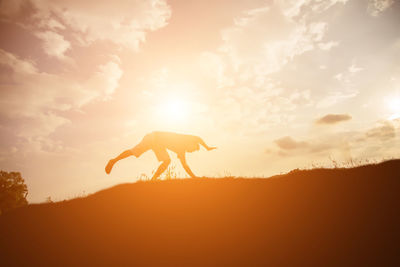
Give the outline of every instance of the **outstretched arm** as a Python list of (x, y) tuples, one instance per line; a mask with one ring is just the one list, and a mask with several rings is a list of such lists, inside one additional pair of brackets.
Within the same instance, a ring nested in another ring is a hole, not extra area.
[(199, 144), (200, 144), (209, 151), (218, 148), (216, 147), (210, 147), (204, 142), (202, 138), (199, 137)]
[(178, 157), (182, 165), (185, 170), (185, 171), (191, 176), (189, 177), (196, 178), (195, 174), (193, 173), (187, 164), (185, 157), (185, 154), (181, 154), (183, 155), (178, 155)]

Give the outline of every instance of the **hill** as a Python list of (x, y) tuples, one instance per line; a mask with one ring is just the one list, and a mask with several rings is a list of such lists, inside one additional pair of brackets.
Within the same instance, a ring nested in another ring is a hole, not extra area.
[(393, 160), (379, 164), (347, 169), (318, 169), (303, 171), (293, 171), (288, 174), (262, 179), (220, 178), (189, 179), (123, 184), (96, 193), (87, 197), (55, 203), (30, 205), (13, 211), (0, 217), (0, 250), (2, 266), (12, 265), (69, 266), (117, 265), (160, 266), (205, 266), (304, 265), (335, 266), (374, 265), (379, 266), (400, 265), (400, 160)]

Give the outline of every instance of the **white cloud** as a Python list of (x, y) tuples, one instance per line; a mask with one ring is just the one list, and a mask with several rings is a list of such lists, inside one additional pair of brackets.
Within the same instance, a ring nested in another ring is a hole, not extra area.
[(360, 90), (356, 80), (354, 79), (358, 72), (365, 70), (364, 68), (357, 66), (354, 62), (350, 66), (346, 67), (346, 71), (333, 75), (333, 78), (336, 82), (338, 84), (334, 87), (335, 89), (325, 94), (318, 102), (316, 106), (318, 108), (327, 108), (346, 100), (355, 97), (359, 94)]
[(89, 1), (70, 0), (68, 1), (33, 1), (38, 10), (37, 17), (48, 22), (51, 26), (53, 12), (64, 24), (81, 33), (81, 38), (88, 44), (100, 40), (106, 40), (133, 49), (138, 49), (139, 43), (144, 41), (146, 31), (153, 31), (165, 26), (171, 15), (171, 10), (165, 1), (161, 0), (139, 1), (126, 0), (110, 1), (105, 0)]
[(119, 80), (123, 73), (119, 66), (116, 62), (112, 62), (112, 61), (100, 66), (99, 67), (99, 71), (88, 80), (87, 86), (95, 90), (99, 93), (99, 96), (103, 96), (104, 99), (108, 99), (114, 92), (118, 85)]
[(394, 120), (392, 121), (382, 121), (378, 122), (376, 126), (368, 130), (365, 134), (367, 138), (372, 138), (377, 139), (381, 141), (386, 141), (392, 139), (396, 137), (396, 132), (399, 125), (398, 124), (399, 120)]
[(348, 69), (349, 72), (351, 73), (355, 73), (359, 72), (363, 70), (363, 68), (359, 67), (354, 64), (352, 64)]
[[(41, 21), (44, 23), (40, 26), (43, 28), (47, 27), (51, 29), (51, 30), (55, 30), (59, 29), (62, 30), (66, 29), (66, 27), (58, 21), (52, 18), (51, 18), (46, 21)], [(47, 24), (44, 24), (45, 23)]]
[(257, 76), (265, 76), (279, 71), (295, 57), (312, 50), (317, 46), (320, 46), (327, 51), (338, 43), (322, 41), (327, 27), (325, 22), (318, 21), (306, 23), (304, 20), (295, 20), (288, 18), (286, 13), (278, 3), (267, 8), (260, 8), (246, 12), (240, 17), (235, 20), (234, 26), (223, 30), (222, 35), (223, 44), (220, 48), (221, 52), (227, 55), (235, 72), (243, 73), (250, 69)]
[(199, 66), (201, 70), (203, 75), (210, 79), (215, 78), (218, 89), (219, 88), (231, 86), (233, 85), (233, 79), (226, 75), (226, 68), (227, 70), (226, 64), (223, 60), (218, 54), (209, 52), (203, 52), (199, 58)]
[(375, 17), (378, 16), (392, 5), (394, 4), (394, 0), (369, 0), (368, 4), (367, 11), (370, 15)]
[(165, 0), (150, 0), (146, 1), (136, 0), (120, 0), (114, 1), (102, 0), (92, 1), (70, 0), (66, 1), (60, 0), (29, 0), (25, 1), (13, 0), (2, 0), (0, 4), (0, 19), (13, 23), (33, 33), (43, 41), (43, 48), (45, 53), (60, 59), (65, 59), (65, 53), (68, 49), (72, 49), (74, 45), (86, 46), (99, 41), (105, 41), (137, 51), (141, 43), (145, 41), (147, 32), (156, 30), (165, 26), (171, 15), (171, 10)]
[(339, 45), (339, 42), (335, 41), (328, 41), (330, 42), (322, 43), (322, 42), (318, 44), (318, 47), (322, 50), (330, 50), (330, 49)]
[(325, 11), (333, 6), (338, 3), (344, 4), (348, 2), (348, 0), (326, 0), (322, 1), (304, 0), (279, 0), (275, 2), (281, 7), (281, 8), (286, 17), (290, 18), (294, 18), (302, 15), (302, 9), (308, 8), (313, 11), (311, 12), (320, 13), (324, 11)]
[(67, 41), (65, 40), (63, 36), (55, 32), (51, 31), (45, 31), (41, 32), (38, 32), (34, 34), (45, 43), (44, 44), (43, 48), (45, 53), (51, 56), (54, 56), (60, 59), (66, 59), (65, 53), (69, 48), (70, 50), (71, 44)]
[(294, 5), (284, 1), (275, 1), (274, 4), (246, 11), (243, 15), (235, 19), (231, 27), (223, 29), (221, 34), (222, 40), (218, 53), (208, 53), (206, 59), (208, 66), (205, 71), (216, 77), (218, 88), (225, 88), (218, 110), (224, 117), (226, 126), (232, 128), (239, 120), (242, 124), (241, 128), (247, 131), (258, 128), (261, 132), (272, 126), (283, 126), (292, 123), (295, 116), (294, 112), (297, 108), (310, 106), (313, 102), (309, 88), (299, 89), (295, 87), (287, 88), (281, 86), (279, 80), (275, 80), (271, 76), (278, 73), (295, 61), (297, 57), (321, 47), (326, 51), (339, 44), (335, 41), (323, 40), (327, 29), (327, 23), (319, 20), (306, 20), (296, 17), (295, 13), (300, 12), (301, 6), (306, 5), (310, 1), (296, 1), (299, 5), (299, 10), (286, 10)]
[(1, 49), (0, 50), (0, 64), (6, 66), (8, 66), (17, 74), (23, 75), (24, 74), (28, 75), (33, 74), (37, 72), (37, 69), (34, 63), (30, 61), (26, 60), (21, 60), (14, 55), (5, 51)]
[(78, 81), (62, 75), (55, 75), (39, 71), (36, 67), (34, 63), (21, 59), (12, 54), (0, 49), (0, 66), (7, 71), (10, 75), (4, 75), (0, 77), (0, 117), (6, 122), (3, 126), (8, 128), (13, 132), (15, 136), (23, 137), (29, 140), (33, 138), (44, 138), (53, 132), (58, 127), (69, 121), (60, 114), (60, 112), (79, 108), (95, 100), (107, 99), (111, 96), (117, 87), (119, 79), (122, 75), (122, 71), (117, 63), (112, 61), (98, 67), (98, 71), (84, 81)]
[(335, 75), (334, 78), (339, 81), (342, 81), (343, 79), (343, 73), (339, 73)]
[(334, 92), (330, 92), (327, 96), (324, 96), (316, 105), (317, 108), (327, 108), (332, 106), (338, 103), (347, 99), (352, 98), (358, 95), (358, 91), (351, 91), (347, 92), (339, 91), (332, 91)]
[(54, 132), (55, 129), (61, 126), (70, 122), (69, 120), (63, 117), (51, 112), (43, 112), (41, 114), (40, 112), (27, 116), (14, 118), (18, 120), (22, 121), (16, 125), (16, 136), (21, 137), (29, 141), (40, 140), (46, 140), (45, 137)]

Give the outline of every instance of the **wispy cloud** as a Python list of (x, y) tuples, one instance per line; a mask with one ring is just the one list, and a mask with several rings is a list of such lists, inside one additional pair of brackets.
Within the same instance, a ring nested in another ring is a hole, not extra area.
[[(342, 160), (346, 160), (350, 158), (364, 158), (367, 153), (370, 158), (382, 156), (382, 153), (386, 153), (386, 155), (396, 155), (396, 148), (400, 143), (400, 139), (397, 133), (400, 129), (400, 119), (395, 120), (388, 120), (380, 121), (374, 126), (354, 131), (350, 131), (342, 130), (334, 133), (330, 132), (306, 138), (300, 139), (289, 136), (285, 136), (275, 140), (272, 142), (275, 146), (269, 146), (265, 151), (272, 156), (300, 158), (313, 158), (317, 157), (321, 161), (332, 156), (337, 156)], [(335, 117), (332, 117), (333, 121), (336, 121)]]
[[(52, 50), (51, 54), (54, 54), (55, 45), (54, 40), (59, 44), (61, 38), (66, 39), (67, 34), (71, 42), (79, 43), (81, 45), (89, 45), (94, 42), (99, 41), (108, 41), (135, 50), (139, 48), (140, 43), (144, 42), (146, 37), (146, 32), (155, 30), (165, 26), (171, 15), (171, 10), (167, 3), (162, 0), (142, 1), (119, 0), (111, 2), (106, 0), (92, 1), (38, 1), (34, 0), (26, 1), (5, 0), (1, 2), (1, 13), (4, 19), (14, 22), (23, 27), (36, 32), (36, 35), (45, 41), (45, 45)], [(48, 32), (49, 30), (53, 31), (57, 29), (64, 32)]]
[(392, 122), (394, 121), (382, 121), (376, 126), (368, 130), (365, 134), (367, 138), (372, 138), (377, 139), (383, 141), (389, 140), (396, 137), (396, 125)]
[(66, 59), (65, 52), (69, 49), (71, 48), (71, 44), (68, 41), (67, 42), (63, 36), (55, 32), (51, 31), (43, 31), (35, 33), (36, 36), (44, 42), (43, 47), (45, 53), (51, 56), (54, 56), (60, 59)]
[(118, 82), (122, 75), (122, 71), (118, 63), (111, 61), (103, 65), (100, 65), (95, 73), (83, 82), (69, 78), (68, 76), (56, 75), (39, 71), (34, 63), (20, 58), (12, 54), (0, 49), (0, 66), (8, 71), (10, 75), (0, 77), (0, 115), (2, 120), (8, 122), (2, 127), (10, 127), (10, 131), (14, 132), (15, 136), (23, 137), (28, 139), (35, 138), (43, 139), (53, 132), (58, 127), (70, 121), (61, 115), (60, 112), (77, 109), (95, 100), (106, 99), (111, 96), (118, 85)]
[(274, 141), (275, 145), (276, 143), (278, 147), (284, 150), (291, 150), (300, 148), (304, 148), (308, 146), (308, 143), (303, 141), (297, 141), (293, 139), (293, 138), (289, 136), (284, 136), (286, 137), (283, 137)]
[(346, 121), (353, 119), (351, 118), (353, 117), (348, 114), (328, 114), (320, 118), (315, 121), (316, 124), (324, 125), (328, 125), (335, 124)]
[(393, 0), (369, 0), (368, 6), (367, 10), (370, 15), (375, 17), (378, 16), (392, 5), (393, 5), (395, 1)]

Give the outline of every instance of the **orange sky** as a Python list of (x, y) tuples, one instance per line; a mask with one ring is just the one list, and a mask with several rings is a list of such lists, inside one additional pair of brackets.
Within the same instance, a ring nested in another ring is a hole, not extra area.
[[(28, 184), (30, 202), (40, 202), (50, 195), (55, 201), (78, 196), (120, 183), (134, 181), (143, 173), (149, 175), (159, 165), (151, 152), (138, 159), (132, 158), (120, 162), (109, 177), (103, 171), (109, 158), (134, 145), (147, 133), (154, 130), (168, 130), (199, 135), (209, 144), (218, 146), (218, 150), (207, 152), (203, 150), (187, 156), (188, 162), (197, 175), (218, 176), (228, 175), (267, 176), (316, 163), (325, 164), (332, 158), (341, 161), (352, 159), (380, 159), (399, 156), (400, 100), (400, 3), (392, 0), (258, 1), (209, 1), (117, 0), (113, 1), (41, 0), (2, 0), (0, 4), (0, 125), (1, 129), (0, 168), (6, 171), (20, 171)], [(175, 160), (179, 172), (184, 175), (179, 163)]]

